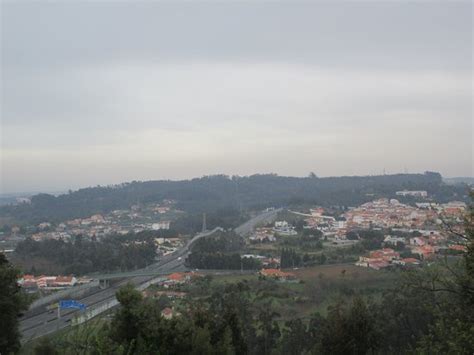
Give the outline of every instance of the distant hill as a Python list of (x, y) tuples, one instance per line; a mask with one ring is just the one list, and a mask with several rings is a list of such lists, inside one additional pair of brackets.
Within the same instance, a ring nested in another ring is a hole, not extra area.
[(207, 176), (190, 180), (174, 181), (167, 180), (123, 183), (115, 186), (86, 188), (57, 196), (46, 194), (39, 194), (31, 197), (31, 204), (0, 207), (0, 217), (11, 217), (15, 220), (26, 223), (38, 223), (46, 220), (55, 221), (89, 216), (95, 213), (105, 213), (111, 210), (129, 208), (132, 204), (157, 202), (167, 199), (176, 200), (178, 208), (191, 213), (212, 212), (234, 209), (261, 209), (271, 206), (285, 206), (291, 204), (306, 203), (325, 206), (355, 206), (378, 197), (395, 197), (395, 191), (406, 189), (425, 190), (438, 201), (467, 198), (467, 189), (465, 185), (448, 185), (443, 182), (440, 173), (427, 172), (423, 174), (406, 174), (371, 176), (354, 176), (321, 178), (315, 177), (286, 177), (273, 174), (228, 177), (224, 175)]
[[(32, 196), (37, 194), (40, 192), (19, 192), (17, 193), (0, 193), (0, 206), (21, 203), (22, 198), (23, 199), (28, 199)], [(60, 191), (62, 192), (49, 192), (47, 193), (56, 196), (60, 195), (65, 193), (65, 191)]]
[(455, 185), (456, 184), (466, 184), (472, 186), (474, 186), (474, 177), (454, 177), (450, 178), (443, 178), (443, 181), (447, 184)]

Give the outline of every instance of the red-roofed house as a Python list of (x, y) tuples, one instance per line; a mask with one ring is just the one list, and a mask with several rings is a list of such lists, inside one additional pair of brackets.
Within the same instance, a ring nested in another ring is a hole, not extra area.
[(397, 261), (400, 257), (399, 253), (390, 248), (382, 248), (384, 249), (377, 250), (370, 252), (368, 257), (361, 256), (356, 264), (358, 266), (369, 267), (378, 270), (389, 266), (391, 262)]
[(73, 286), (77, 283), (77, 279), (73, 276), (59, 276), (54, 280), (53, 285), (57, 287), (69, 287)]
[(177, 281), (184, 281), (185, 279), (185, 273), (181, 273), (177, 272), (175, 273), (171, 273), (173, 274), (168, 275), (168, 280)]
[(272, 278), (280, 280), (288, 280), (295, 279), (296, 277), (293, 273), (287, 272), (282, 271), (277, 269), (263, 269), (259, 272), (261, 276)]
[(34, 276), (32, 275), (28, 275), (28, 274), (23, 276), (19, 283), (22, 284), (20, 283), (29, 282), (35, 282), (36, 284), (36, 280)]
[(164, 287), (167, 287), (185, 283), (186, 281), (186, 274), (184, 273), (177, 272), (169, 275), (168, 274), (167, 280), (163, 283)]
[(457, 244), (455, 245), (450, 245), (449, 248), (450, 249), (452, 250), (465, 252), (467, 251), (467, 247), (464, 245)]
[(390, 248), (383, 248), (383, 249), (370, 252), (370, 258), (375, 259), (380, 259), (384, 261), (390, 261), (396, 259), (400, 257), (399, 253)]
[(173, 318), (173, 310), (169, 307), (167, 307), (163, 309), (161, 313), (162, 317), (166, 318), (164, 319), (169, 319)]
[(35, 279), (38, 286), (39, 287), (41, 288), (46, 287), (56, 279), (56, 276), (48, 276), (42, 275)]
[(433, 247), (429, 245), (423, 245), (425, 246), (416, 247), (412, 249), (412, 253), (420, 255), (421, 258), (424, 259), (431, 257), (433, 254), (434, 256), (435, 251), (434, 247)]
[(200, 274), (193, 272), (177, 272), (169, 275), (168, 274), (167, 280), (163, 283), (164, 287), (168, 287), (171, 286), (185, 283), (191, 280), (192, 278), (204, 276)]

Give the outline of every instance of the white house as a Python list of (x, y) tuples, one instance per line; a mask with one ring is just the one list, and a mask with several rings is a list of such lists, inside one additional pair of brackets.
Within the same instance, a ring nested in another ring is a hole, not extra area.
[(384, 239), (384, 243), (387, 244), (395, 245), (404, 243), (406, 242), (405, 238), (401, 237), (394, 236), (388, 235), (386, 235)]
[(170, 228), (170, 221), (159, 221), (161, 222), (153, 223), (152, 226), (151, 226), (153, 230), (169, 230)]
[(407, 190), (402, 190), (404, 191), (397, 191), (396, 194), (398, 196), (405, 196), (422, 197), (427, 197), (427, 191), (414, 191), (416, 190), (411, 191)]

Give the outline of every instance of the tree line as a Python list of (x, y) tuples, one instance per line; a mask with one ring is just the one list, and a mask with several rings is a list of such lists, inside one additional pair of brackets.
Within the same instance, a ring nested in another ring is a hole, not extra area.
[(116, 209), (125, 209), (136, 203), (155, 203), (167, 199), (175, 199), (178, 208), (189, 213), (215, 213), (226, 210), (224, 214), (234, 216), (244, 210), (305, 203), (316, 204), (324, 206), (355, 206), (378, 197), (396, 197), (395, 191), (405, 189), (427, 190), (438, 201), (467, 198), (467, 185), (445, 185), (440, 174), (428, 172), (424, 174), (405, 174), (355, 177), (303, 178), (278, 176), (274, 174), (244, 176), (246, 177), (218, 175), (180, 181), (150, 181), (142, 182), (136, 181), (114, 186), (100, 186), (82, 189), (57, 196), (42, 194), (33, 196), (30, 204), (0, 207), (0, 216), (13, 218), (17, 221), (32, 223), (40, 223), (46, 220), (54, 222), (74, 218), (82, 218), (98, 213), (106, 213)]
[(186, 264), (191, 268), (204, 269), (229, 269), (236, 270), (240, 269), (249, 270), (257, 270), (261, 268), (261, 264), (259, 260), (252, 258), (242, 258), (239, 252), (244, 245), (244, 239), (233, 232), (226, 232), (200, 239), (193, 245), (191, 253), (186, 260)]
[(21, 264), (23, 260), (32, 261), (40, 259), (49, 261), (47, 267), (40, 262), (35, 263), (31, 269), (24, 271), (36, 274), (52, 272), (67, 274), (83, 275), (89, 273), (98, 272), (126, 271), (145, 267), (154, 262), (156, 254), (156, 247), (153, 240), (142, 240), (133, 234), (123, 236), (116, 235), (107, 237), (99, 241), (88, 240), (79, 236), (72, 242), (54, 239), (39, 241), (35, 241), (29, 238), (19, 243), (15, 251), (15, 260)]

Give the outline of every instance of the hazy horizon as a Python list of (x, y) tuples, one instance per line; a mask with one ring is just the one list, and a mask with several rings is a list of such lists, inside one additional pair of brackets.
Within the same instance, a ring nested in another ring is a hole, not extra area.
[[(130, 183), (134, 181), (144, 182), (149, 181), (183, 181), (202, 178), (206, 176), (226, 175), (230, 177), (234, 175), (242, 177), (248, 177), (254, 175), (261, 175), (276, 174), (283, 177), (294, 177), (299, 178), (308, 177), (310, 174), (297, 176), (295, 175), (283, 175), (272, 172), (256, 172), (253, 174), (246, 174), (248, 175), (236, 174), (231, 175), (220, 173), (212, 174), (176, 179), (171, 178), (167, 179), (148, 179), (144, 180), (136, 179), (111, 183), (104, 183), (79, 186), (72, 186), (61, 188), (63, 189), (49, 190), (36, 189), (21, 191), (14, 191), (6, 192), (0, 191), (0, 196), (4, 197), (11, 196), (32, 195), (42, 193), (57, 195), (66, 193), (70, 190), (75, 191), (86, 188), (92, 188), (98, 186), (106, 187), (109, 186), (116, 186), (127, 183)], [(409, 174), (423, 174), (427, 171), (422, 172), (390, 172), (369, 174), (355, 175), (329, 175), (325, 176), (317, 175), (318, 178), (349, 177), (379, 176), (386, 175)], [(443, 179), (474, 179), (472, 176), (442, 176)], [(434, 172), (436, 171), (426, 170), (429, 171)]]
[(318, 176), (371, 175), (411, 172), (437, 171), (446, 177), (473, 176), (472, 73), (472, 5), (470, 1), (448, 2), (316, 2), (294, 3), (284, 2), (229, 3), (147, 2), (131, 3), (99, 2), (6, 2), (1, 3), (2, 36), (1, 71), (1, 193), (28, 191), (57, 191), (137, 180), (182, 179), (216, 174), (241, 175), (269, 172), (292, 176), (306, 176), (313, 170)]

